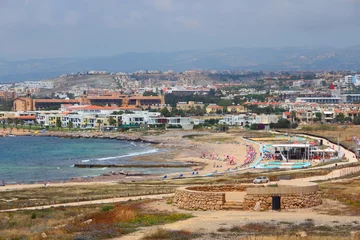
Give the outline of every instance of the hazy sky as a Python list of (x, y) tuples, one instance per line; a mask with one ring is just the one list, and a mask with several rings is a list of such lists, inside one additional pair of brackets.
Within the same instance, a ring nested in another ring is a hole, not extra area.
[(229, 47), (257, 47), (327, 45), (339, 47), (350, 46), (360, 44), (360, 0), (95, 0), (0, 0), (0, 58), (13, 59), (115, 55), (123, 52), (134, 51), (172, 51), (192, 49), (215, 49)]

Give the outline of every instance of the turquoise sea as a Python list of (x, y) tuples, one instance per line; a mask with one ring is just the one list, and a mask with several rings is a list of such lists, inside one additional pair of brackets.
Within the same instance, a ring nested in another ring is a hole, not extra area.
[[(111, 163), (126, 164), (141, 164), (145, 162), (132, 160), (130, 158), (134, 156), (151, 154), (160, 151), (148, 144), (106, 139), (75, 139), (51, 137), (40, 137), (19, 136), (0, 138), (0, 181), (3, 180), (8, 183), (41, 181), (46, 180), (66, 180), (75, 177), (87, 177), (96, 176), (113, 171), (119, 171), (119, 168), (114, 169), (106, 168), (74, 168), (73, 165), (77, 163), (92, 163), (107, 164)], [(163, 174), (172, 172), (185, 171), (186, 169), (158, 168), (145, 168), (147, 169), (134, 168), (130, 169), (127, 168), (123, 170), (139, 171), (144, 173)], [(145, 161), (150, 165), (152, 162)]]

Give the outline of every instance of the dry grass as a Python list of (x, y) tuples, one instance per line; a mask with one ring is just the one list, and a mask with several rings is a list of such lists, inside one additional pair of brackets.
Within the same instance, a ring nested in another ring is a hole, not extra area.
[(177, 231), (166, 230), (161, 228), (159, 228), (154, 231), (154, 232), (148, 234), (141, 239), (148, 240), (154, 240), (165, 239), (170, 240), (168, 239), (175, 240), (186, 240), (195, 239), (201, 236), (201, 234), (196, 234), (185, 230)]
[(93, 200), (120, 197), (142, 195), (157, 193), (167, 193), (175, 191), (176, 186), (167, 186), (163, 185), (151, 186), (142, 184), (122, 183), (120, 184), (112, 185), (100, 184), (77, 186), (57, 187), (25, 189), (19, 190), (1, 192), (0, 199), (0, 209), (20, 208), (24, 206), (36, 206), (47, 205), (57, 203), (62, 203)]
[(150, 201), (138, 201), (136, 202), (131, 202), (114, 205), (112, 209), (103, 212), (103, 205), (89, 206), (59, 208), (31, 211), (22, 211), (7, 213), (0, 213), (0, 240), (11, 239), (41, 239), (41, 233), (46, 233), (49, 239), (103, 239), (117, 237), (135, 231), (141, 226), (149, 226), (161, 224), (170, 223), (191, 217), (191, 215), (165, 212), (154, 212), (142, 208), (142, 204)]
[(336, 182), (322, 183), (319, 186), (322, 192), (323, 198), (327, 198), (339, 201), (347, 207), (339, 209), (340, 208), (329, 209), (329, 213), (333, 214), (350, 215), (360, 215), (360, 180), (358, 179), (356, 180), (345, 180), (340, 182)]
[(218, 239), (234, 238), (249, 239), (270, 239), (299, 239), (300, 233), (305, 233), (308, 237), (305, 239), (350, 239), (350, 231), (360, 231), (360, 226), (357, 224), (347, 225), (343, 225), (339, 223), (334, 224), (330, 226), (326, 225), (316, 225), (310, 218), (301, 223), (282, 222), (276, 223), (277, 222), (267, 223), (266, 222), (260, 223), (248, 223), (244, 225), (239, 225), (228, 228), (220, 227), (217, 231), (217, 233), (212, 233), (212, 237)]

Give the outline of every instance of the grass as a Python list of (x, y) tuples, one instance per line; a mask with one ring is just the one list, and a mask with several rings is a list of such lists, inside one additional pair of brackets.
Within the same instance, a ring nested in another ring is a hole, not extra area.
[[(185, 214), (169, 212), (155, 212), (146, 209), (143, 204), (150, 201), (133, 201), (125, 203), (113, 205), (102, 205), (74, 207), (65, 207), (28, 211), (20, 211), (8, 213), (0, 213), (0, 240), (11, 239), (41, 239), (41, 233), (46, 233), (49, 239), (101, 239), (118, 237), (136, 231), (138, 227), (149, 226), (175, 222), (193, 217), (189, 214)], [(35, 214), (36, 218), (32, 218)]]
[(226, 238), (233, 238), (237, 237), (242, 236), (241, 240), (242, 239), (297, 239), (296, 235), (300, 232), (305, 232), (309, 236), (305, 239), (350, 239), (350, 231), (359, 231), (360, 227), (351, 225), (331, 225), (333, 226), (325, 225), (316, 225), (312, 219), (307, 219), (301, 223), (285, 222), (277, 222), (279, 223), (274, 222), (268, 223), (264, 222), (260, 223), (248, 223), (243, 225), (239, 225), (233, 226), (229, 228), (221, 227), (217, 230), (217, 238), (221, 239)]
[(179, 231), (174, 231), (162, 229), (163, 228), (158, 228), (156, 231), (146, 235), (141, 239), (148, 240), (168, 239), (175, 240), (187, 240), (194, 239), (201, 236), (201, 234), (197, 233), (192, 233), (188, 231), (183, 230)]
[(347, 207), (345, 209), (341, 208), (342, 209), (329, 209), (329, 214), (356, 215), (360, 215), (360, 198), (359, 200), (360, 192), (360, 180), (358, 179), (356, 180), (346, 180), (339, 182), (335, 182), (323, 183), (319, 184), (322, 193), (322, 197), (331, 199), (339, 201)]

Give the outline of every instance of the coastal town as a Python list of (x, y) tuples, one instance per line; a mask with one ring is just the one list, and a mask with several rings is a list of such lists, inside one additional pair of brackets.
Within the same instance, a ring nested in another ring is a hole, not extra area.
[[(319, 214), (337, 201), (326, 194), (323, 182), (344, 181), (355, 183), (360, 171), (359, 163), (360, 149), (358, 137), (360, 120), (358, 94), (354, 94), (360, 75), (355, 73), (317, 72), (270, 73), (258, 72), (204, 71), (188, 71), (183, 73), (152, 71), (141, 71), (131, 74), (124, 73), (112, 74), (102, 71), (92, 71), (87, 73), (67, 74), (55, 79), (1, 85), (2, 108), (0, 112), (1, 134), (3, 140), (23, 142), (28, 137), (41, 137), (69, 139), (102, 139), (128, 141), (140, 150), (148, 144), (153, 148), (143, 152), (108, 158), (73, 159), (71, 167), (58, 164), (56, 176), (67, 176), (76, 169), (73, 176), (58, 179), (25, 181), (13, 178), (2, 180), (2, 192), (11, 195), (17, 190), (25, 194), (45, 188), (49, 191), (55, 191), (52, 198), (44, 197), (48, 203), (40, 203), (36, 200), (7, 200), (7, 205), (0, 205), (1, 211), (5, 212), (20, 208), (24, 210), (62, 206), (104, 204), (134, 200), (156, 211), (180, 211), (185, 220), (189, 211), (197, 218), (208, 218), (214, 214), (221, 217), (224, 210), (235, 215), (210, 229), (219, 228), (215, 238), (237, 237), (241, 231), (250, 236), (256, 232), (246, 229), (248, 222), (237, 230), (219, 230), (222, 224), (234, 225), (237, 219), (244, 211), (253, 214), (277, 211), (287, 212), (289, 216), (283, 216), (279, 222), (294, 221), (293, 211), (310, 216), (319, 224), (325, 225), (329, 228), (336, 228), (336, 221), (352, 225), (339, 231), (356, 236), (356, 217), (339, 214), (339, 220), (328, 222)], [(196, 224), (190, 219), (167, 225), (168, 229), (183, 234), (183, 228), (192, 236), (204, 223)], [(314, 234), (315, 228), (304, 227), (297, 221), (290, 235), (306, 237)], [(113, 89), (87, 85), (86, 81), (92, 81), (97, 78), (104, 80), (104, 76), (117, 84)], [(161, 234), (162, 230), (150, 228), (144, 232), (140, 231), (124, 236), (125, 239), (141, 239), (147, 234)], [(92, 192), (92, 197), (71, 192), (80, 187)], [(43, 238), (57, 235), (52, 230), (37, 233)], [(59, 92), (58, 81), (74, 84)], [(56, 190), (69, 187), (68, 197), (61, 201), (62, 193)], [(149, 191), (130, 190), (150, 183)], [(108, 190), (111, 194), (96, 193), (100, 190), (96, 186)], [(210, 79), (208, 75), (219, 75), (226, 79)], [(120, 194), (115, 190), (120, 182), (124, 194)], [(90, 171), (95, 171), (89, 176), (76, 175)], [(123, 205), (117, 205), (114, 211), (123, 211)], [(93, 218), (82, 220), (92, 226)], [(81, 85), (76, 85), (76, 79), (81, 75)], [(357, 201), (346, 195), (346, 201)], [(147, 199), (152, 202), (142, 203), (140, 199)], [(336, 202), (351, 213), (343, 203)], [(197, 211), (211, 211), (206, 215)], [(202, 236), (215, 235), (211, 231)], [(266, 228), (261, 234), (268, 235)]]
[(360, 17), (360, 0), (225, 0), (123, 0), (93, 1), (77, 0), (0, 0), (0, 240), (301, 240), (360, 240)]
[[(5, 84), (0, 85), (0, 99), (1, 103), (0, 120), (3, 125), (28, 127), (39, 126), (43, 129), (62, 128), (85, 129), (97, 129), (103, 131), (145, 127), (150, 128), (163, 126), (187, 129), (201, 127), (212, 119), (219, 124), (229, 126), (236, 126), (255, 130), (274, 128), (281, 118), (285, 126), (295, 128), (300, 125), (315, 123), (332, 124), (340, 123), (359, 124), (360, 120), (358, 116), (360, 104), (360, 94), (353, 93), (360, 83), (360, 75), (355, 73), (335, 72), (319, 72), (293, 73), (283, 72), (266, 74), (262, 72), (198, 71), (187, 71), (180, 73), (169, 71), (164, 73), (154, 70), (152, 71), (139, 71), (131, 74), (123, 73), (108, 73), (104, 71), (91, 71), (84, 73), (62, 75), (60, 79), (73, 84), (66, 89), (58, 91), (58, 80), (30, 81), (21, 83)], [(76, 84), (79, 74), (84, 82), (84, 76), (100, 79), (105, 76), (113, 82), (118, 84), (116, 88), (103, 88), (99, 86), (93, 87), (84, 83)], [(214, 76), (224, 78), (219, 81), (210, 78)], [(235, 78), (239, 80), (229, 80)]]

